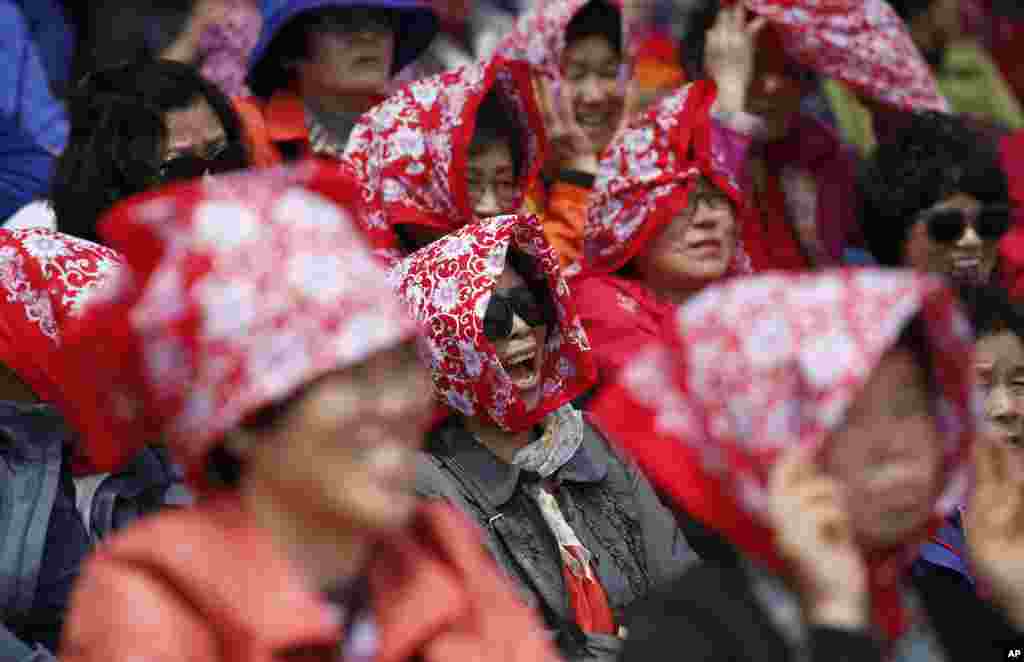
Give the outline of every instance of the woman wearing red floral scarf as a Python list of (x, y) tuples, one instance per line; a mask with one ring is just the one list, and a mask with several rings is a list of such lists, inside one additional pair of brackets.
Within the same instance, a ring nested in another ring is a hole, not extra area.
[(970, 478), (969, 453), (975, 434), (970, 326), (955, 305), (955, 296), (936, 278), (905, 271), (849, 270), (798, 276), (774, 274), (713, 287), (678, 310), (674, 332), (665, 343), (642, 352), (596, 406), (595, 415), (670, 499), (741, 551), (735, 563), (705, 563), (692, 570), (629, 622), (635, 646), (626, 647), (625, 660), (650, 660), (663, 650), (685, 650), (696, 659), (763, 660), (978, 660), (1024, 627), (1024, 579), (1021, 575), (1021, 485), (990, 452), (1006, 448), (981, 444), (982, 466), (968, 519), (980, 536), (971, 542), (975, 561), (994, 587), (1008, 621), (984, 604), (904, 584), (904, 571), (928, 536), (964, 498)]
[(681, 89), (632, 122), (610, 145), (601, 167), (587, 219), (582, 275), (573, 282), (573, 289), (585, 328), (593, 347), (602, 382), (611, 379), (640, 347), (658, 340), (673, 304), (681, 303), (711, 282), (733, 274), (750, 272), (749, 261), (740, 242), (739, 217), (745, 205), (728, 166), (730, 155), (714, 138), (709, 111), (717, 96), (712, 83), (698, 82)]
[(527, 66), (495, 58), (413, 82), (363, 116), (353, 131), (343, 159), (358, 175), (368, 209), (365, 220), (366, 232), (379, 255), (391, 262), (437, 238), (481, 218), (520, 211), (525, 194), (536, 180), (542, 163), (545, 140), (543, 125), (534, 97)]
[(571, 660), (613, 660), (621, 645), (623, 613), (631, 604), (681, 572), (695, 559), (672, 517), (634, 466), (623, 460), (571, 401), (593, 383), (594, 369), (588, 343), (554, 253), (534, 216), (507, 216), (484, 220), (455, 232), (403, 260), (392, 273), (400, 295), (427, 330), (425, 357), (432, 369), (435, 395), (449, 407), (450, 419), (433, 432), (417, 478), (417, 491), (424, 496), (448, 499), (483, 527), (489, 548), (508, 573), (517, 580), (557, 637), (563, 653)]
[(163, 437), (185, 467), (201, 499), (195, 508), (153, 517), (107, 542), (86, 567), (75, 593), (61, 651), (61, 660), (321, 660), (366, 661), (504, 659), (522, 662), (553, 659), (539, 624), (498, 575), (468, 523), (445, 506), (420, 506), (408, 487), (430, 409), (426, 375), (412, 350), (416, 326), (405, 316), (349, 217), (357, 187), (330, 165), (307, 163), (293, 169), (240, 174), (143, 196), (114, 209), (100, 230), (108, 242), (123, 249), (128, 265), (114, 284), (95, 299), (66, 348), (82, 379), (73, 409), (95, 461), (111, 465), (133, 450), (125, 440)]

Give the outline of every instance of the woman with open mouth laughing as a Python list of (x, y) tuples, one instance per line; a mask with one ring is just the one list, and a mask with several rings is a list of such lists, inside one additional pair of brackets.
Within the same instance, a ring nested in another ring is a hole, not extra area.
[(392, 274), (400, 295), (427, 331), (424, 359), (432, 369), (435, 395), (448, 406), (449, 418), (432, 432), (418, 471), (416, 491), (427, 498), (444, 498), (457, 505), (485, 529), (488, 545), (500, 565), (519, 582), (556, 636), (562, 652), (568, 660), (612, 660), (621, 646), (623, 612), (635, 601), (685, 569), (694, 558), (683, 535), (642, 476), (614, 450), (570, 401), (591, 385), (595, 373), (590, 349), (555, 255), (534, 216), (504, 216), (479, 221), (441, 239), (402, 261)]
[(737, 217), (743, 203), (729, 164), (735, 161), (735, 150), (718, 149), (722, 145), (711, 139), (710, 109), (716, 98), (715, 85), (701, 81), (681, 89), (632, 122), (611, 145), (602, 163), (585, 230), (585, 253), (581, 276), (572, 285), (588, 335), (593, 345), (602, 383), (612, 377), (640, 347), (659, 338), (664, 318), (673, 304), (681, 303), (710, 283), (731, 274), (749, 271), (749, 263), (740, 243)]

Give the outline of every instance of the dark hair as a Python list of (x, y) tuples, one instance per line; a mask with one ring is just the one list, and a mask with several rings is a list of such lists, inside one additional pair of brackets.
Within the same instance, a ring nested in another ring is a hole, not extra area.
[(919, 15), (929, 10), (932, 5), (934, 4), (935, 0), (889, 0), (889, 3), (899, 16), (909, 23), (911, 21)]
[(685, 23), (686, 27), (681, 42), (680, 55), (682, 67), (692, 81), (703, 77), (703, 57), (705, 48), (707, 32), (712, 28), (719, 14), (720, 8), (719, 0), (704, 0), (693, 7), (687, 15)]
[(566, 28), (565, 35), (565, 45), (569, 46), (582, 39), (593, 36), (600, 36), (605, 38), (617, 54), (621, 55), (623, 50), (622, 39), (622, 15), (619, 9), (605, 0), (591, 0), (573, 16)]
[(860, 220), (869, 249), (880, 264), (899, 267), (903, 261), (903, 249), (910, 229), (921, 212), (959, 192), (970, 195), (985, 204), (1007, 204), (1009, 199), (1007, 178), (1002, 169), (997, 146), (959, 117), (933, 112), (925, 112), (907, 116), (908, 123), (896, 131), (891, 139), (879, 145), (871, 159), (865, 163), (859, 178), (861, 207)]
[(519, 121), (508, 111), (496, 85), (487, 94), (477, 109), (475, 129), (469, 149), (469, 155), (480, 153), (496, 143), (505, 142), (509, 145), (515, 173), (517, 177), (521, 176), (525, 161), (524, 148), (524, 130)]
[(136, 61), (157, 59), (183, 35), (193, 17), (196, 0), (162, 0), (158, 2), (142, 2), (135, 0), (92, 0), (76, 4), (88, 5), (88, 9), (75, 11), (79, 36), (75, 47), (71, 78), (72, 86), (90, 73)]
[(961, 287), (960, 298), (973, 327), (977, 338), (981, 338), (1008, 330), (1024, 340), (1024, 306), (1012, 302), (1005, 289), (997, 285), (973, 286)]
[(94, 73), (81, 82), (69, 99), (71, 130), (67, 147), (58, 159), (50, 196), (60, 231), (97, 242), (96, 225), (103, 213), (119, 200), (147, 189), (158, 182), (161, 153), (167, 137), (164, 115), (168, 112), (187, 108), (201, 98), (207, 101), (222, 124), (229, 144), (244, 145), (241, 121), (226, 96), (190, 66), (170, 61), (148, 60)]

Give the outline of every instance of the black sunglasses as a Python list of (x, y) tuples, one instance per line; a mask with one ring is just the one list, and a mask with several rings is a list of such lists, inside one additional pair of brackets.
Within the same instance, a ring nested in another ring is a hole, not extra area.
[(921, 218), (926, 222), (929, 238), (938, 243), (952, 243), (961, 240), (969, 223), (981, 239), (987, 241), (999, 240), (1009, 230), (1012, 220), (1012, 208), (1004, 205), (985, 206), (976, 214), (969, 214), (959, 209), (944, 209), (925, 214)]
[(484, 334), (492, 342), (506, 339), (511, 335), (514, 324), (514, 316), (518, 315), (529, 327), (537, 327), (547, 323), (551, 318), (549, 307), (539, 302), (533, 291), (528, 286), (522, 286), (501, 292), (495, 290), (492, 295), (484, 319)]
[(159, 172), (160, 181), (165, 183), (195, 179), (208, 174), (215, 175), (245, 168), (247, 164), (246, 152), (241, 144), (229, 142), (220, 146), (207, 155), (186, 154), (167, 160), (160, 165)]

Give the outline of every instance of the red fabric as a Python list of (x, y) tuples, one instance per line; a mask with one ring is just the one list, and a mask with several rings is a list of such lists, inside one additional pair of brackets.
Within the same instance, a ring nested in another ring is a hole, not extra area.
[(491, 89), (499, 89), (511, 116), (518, 118), (524, 137), (523, 153), (526, 157), (521, 177), (523, 197), (537, 179), (543, 161), (545, 141), (543, 123), (534, 95), (529, 70), (526, 65), (493, 58), (487, 62), (469, 65), (412, 83), (364, 115), (351, 134), (344, 158), (354, 169), (363, 187), (363, 197), (369, 208), (365, 219), (367, 233), (375, 250), (384, 257), (392, 260), (399, 257), (394, 225), (416, 225), (447, 233), (472, 222), (474, 218), (466, 186), (468, 151), (475, 129), (477, 108)]
[[(66, 415), (73, 409), (78, 394), (71, 380), (70, 369), (62, 345), (68, 325), (81, 315), (84, 305), (110, 279), (122, 263), (121, 257), (113, 250), (81, 239), (44, 229), (0, 230), (0, 284), (4, 292), (0, 295), (0, 361), (20, 378), (40, 400), (54, 405)], [(77, 474), (93, 473), (96, 468), (77, 462), (75, 469)]]
[(661, 339), (666, 318), (674, 308), (657, 300), (649, 288), (637, 281), (608, 275), (590, 275), (572, 281), (572, 290), (579, 305), (580, 316), (590, 342), (598, 370), (600, 384), (609, 383), (640, 349)]
[(188, 469), (193, 485), (205, 486), (205, 457), (214, 444), (246, 417), (319, 376), (360, 361), (411, 337), (416, 329), (393, 298), (384, 276), (355, 228), (349, 211), (359, 189), (337, 164), (310, 162), (295, 167), (241, 173), (146, 194), (117, 206), (100, 225), (101, 236), (124, 252), (128, 266), (102, 299), (89, 309), (67, 340), (69, 359), (83, 381), (72, 413), (98, 466), (115, 466), (138, 449), (130, 444), (163, 438)]
[[(741, 212), (745, 204), (736, 181), (724, 165), (724, 157), (718, 153), (718, 142), (711, 140), (710, 110), (718, 93), (714, 84), (707, 81), (700, 81), (686, 86), (631, 122), (607, 148), (595, 186), (585, 228), (583, 273), (608, 274), (619, 270), (635, 257), (652, 238), (686, 208), (690, 193), (700, 176), (706, 177), (730, 197)], [(731, 270), (735, 272), (749, 272), (749, 261), (739, 241)]]
[(948, 104), (940, 92), (929, 66), (915, 46), (902, 20), (884, 0), (741, 0), (750, 10), (767, 18), (779, 33), (789, 56), (803, 65), (825, 76), (842, 81), (871, 98), (901, 109), (948, 111)]
[[(437, 398), (466, 417), (483, 416), (508, 432), (524, 431), (587, 390), (593, 383), (595, 372), (593, 358), (572, 297), (560, 271), (558, 257), (550, 247), (536, 216), (498, 216), (466, 226), (426, 247), (397, 264), (391, 275), (398, 294), (424, 328), (427, 359), (431, 368)], [(521, 275), (524, 279), (546, 284), (556, 310), (557, 325), (549, 325), (541, 376), (542, 394), (537, 406), (530, 411), (502, 366), (495, 349), (483, 332), (483, 322), (490, 297), (506, 264), (506, 254), (511, 248), (535, 259), (539, 273)]]
[[(616, 635), (618, 630), (606, 593), (601, 583), (594, 578), (577, 576), (567, 565), (563, 563), (562, 574), (569, 600), (577, 625), (587, 633)], [(585, 556), (577, 549), (571, 547), (567, 550), (578, 564), (586, 564)]]
[(1024, 130), (1003, 138), (1001, 145), (1001, 152), (1003, 168), (1007, 175), (1011, 199), (1017, 207), (1014, 224), (1010, 232), (1000, 241), (1000, 271), (1011, 297), (1016, 300), (1024, 298)]
[(766, 168), (764, 174), (764, 191), (756, 199), (756, 204), (750, 207), (751, 218), (743, 226), (745, 246), (759, 246), (761, 251), (751, 256), (754, 272), (769, 270), (804, 271), (812, 267), (802, 248), (788, 215), (786, 198), (779, 174)]
[[(311, 586), (299, 568), (287, 560), (235, 494), (210, 499), (193, 508), (154, 517), (112, 539), (85, 565), (73, 598), (59, 658), (72, 662), (126, 662), (130, 660), (188, 660), (192, 662), (235, 662), (278, 659), (287, 650), (310, 651), (309, 655), (287, 659), (334, 660), (341, 634), (335, 613)], [(423, 505), (411, 528), (380, 543), (369, 566), (371, 601), (379, 637), (376, 662), (476, 660), (499, 662), (531, 662), (557, 659), (536, 616), (522, 603), (494, 565), (470, 523), (445, 505)]]
[[(594, 414), (603, 429), (632, 454), (659, 489), (693, 516), (719, 532), (752, 557), (781, 572), (786, 571), (765, 518), (768, 476), (782, 449), (797, 444), (822, 449), (874, 369), (911, 319), (922, 318), (936, 389), (937, 421), (945, 443), (943, 494), (936, 496), (936, 525), (960, 504), (968, 487), (969, 450), (975, 434), (970, 325), (957, 308), (954, 295), (936, 278), (906, 271), (861, 269), (791, 275), (775, 274), (736, 280), (709, 288), (673, 316), (674, 329), (660, 346), (641, 351), (594, 405)], [(916, 543), (868, 561), (870, 570), (874, 623), (890, 640), (898, 636), (907, 624), (898, 599), (900, 570), (917, 555)]]

